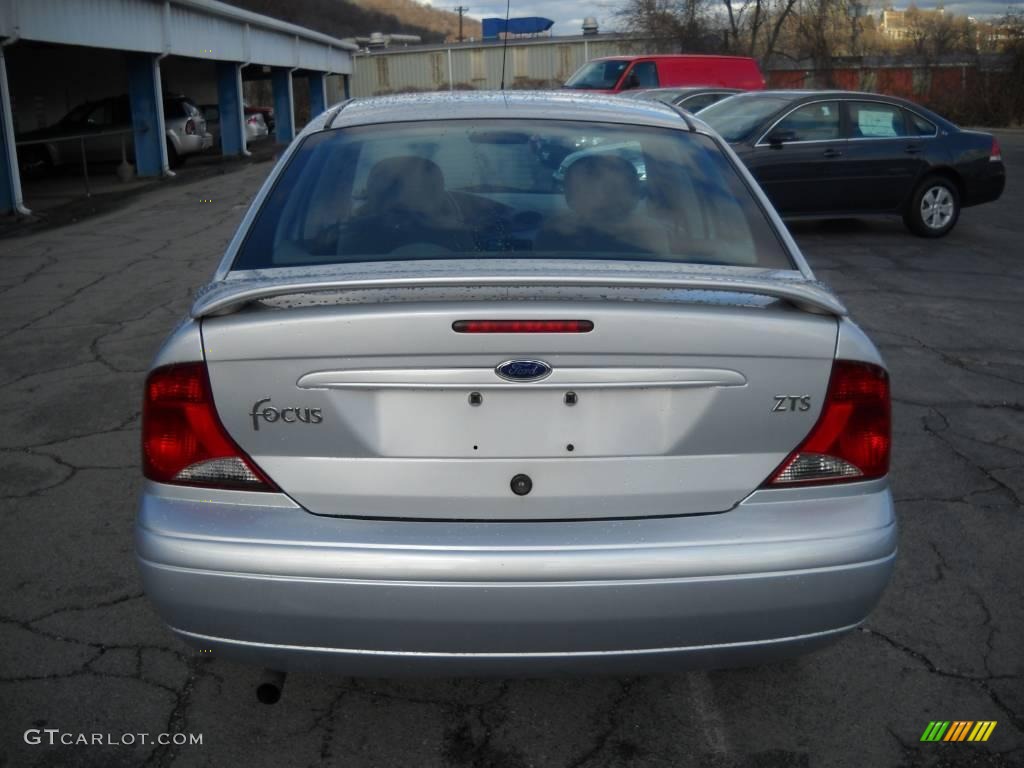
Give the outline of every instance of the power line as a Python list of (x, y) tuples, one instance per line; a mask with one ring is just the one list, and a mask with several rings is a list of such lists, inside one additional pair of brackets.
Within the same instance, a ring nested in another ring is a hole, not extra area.
[(454, 9), (458, 13), (459, 21), (458, 42), (463, 42), (464, 38), (463, 31), (463, 14), (469, 11), (469, 7), (464, 7), (460, 5)]

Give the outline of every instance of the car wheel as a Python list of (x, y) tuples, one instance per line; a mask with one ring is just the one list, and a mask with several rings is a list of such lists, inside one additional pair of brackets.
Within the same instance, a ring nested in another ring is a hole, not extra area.
[(172, 144), (168, 142), (167, 146), (168, 168), (173, 169), (180, 167), (183, 163), (183, 159), (177, 152)]
[(957, 223), (960, 211), (959, 193), (954, 183), (945, 177), (931, 176), (926, 178), (919, 184), (911, 198), (909, 206), (904, 215), (904, 222), (910, 230), (922, 237), (941, 237), (949, 233)]
[(52, 159), (48, 151), (42, 146), (26, 148), (19, 155), (19, 165), (20, 175), (24, 178), (37, 178), (51, 175), (54, 169)]

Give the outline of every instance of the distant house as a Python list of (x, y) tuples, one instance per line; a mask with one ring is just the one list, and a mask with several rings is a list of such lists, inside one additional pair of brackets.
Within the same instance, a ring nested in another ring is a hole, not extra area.
[(909, 40), (912, 36), (912, 28), (910, 16), (917, 15), (919, 19), (926, 19), (930, 17), (943, 17), (945, 13), (944, 7), (941, 2), (935, 10), (914, 9), (912, 14), (908, 8), (899, 10), (891, 8), (882, 10), (878, 29), (881, 34), (891, 40), (898, 41)]

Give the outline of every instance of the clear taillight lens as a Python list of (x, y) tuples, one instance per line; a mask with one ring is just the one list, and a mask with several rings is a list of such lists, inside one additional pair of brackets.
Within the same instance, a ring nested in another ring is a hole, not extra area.
[(768, 486), (804, 484), (827, 484), (880, 478), (888, 474), (891, 445), (891, 407), (888, 375), (881, 367), (866, 363), (838, 360), (834, 364), (823, 409), (815, 426), (796, 450), (792, 452), (766, 482)]
[(146, 381), (142, 423), (143, 474), (149, 479), (163, 483), (264, 491), (278, 490), (229, 436), (218, 418), (213, 402), (205, 363), (186, 363), (161, 367), (151, 372)]

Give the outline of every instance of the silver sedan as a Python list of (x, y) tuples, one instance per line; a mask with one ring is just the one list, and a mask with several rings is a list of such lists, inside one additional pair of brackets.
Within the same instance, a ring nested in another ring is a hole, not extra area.
[[(244, 126), (246, 142), (250, 143), (266, 138), (269, 133), (263, 114), (255, 113), (244, 115)], [(207, 129), (211, 135), (213, 146), (220, 147), (220, 110), (217, 104), (206, 104), (199, 107), (206, 122)]]
[[(816, 279), (769, 203), (727, 145), (702, 122), (655, 102), (521, 92), (420, 95), (345, 102), (317, 117), (290, 146), (256, 197), (214, 276), (155, 359), (144, 392), (142, 493), (135, 537), (146, 593), (173, 632), (195, 646), (274, 670), (325, 669), (348, 675), (628, 672), (764, 662), (817, 648), (858, 627), (880, 599), (896, 558), (896, 524), (889, 486), (890, 408), (888, 376), (878, 352), (836, 297)], [(563, 169), (563, 161), (581, 146), (611, 149), (584, 154)]]

